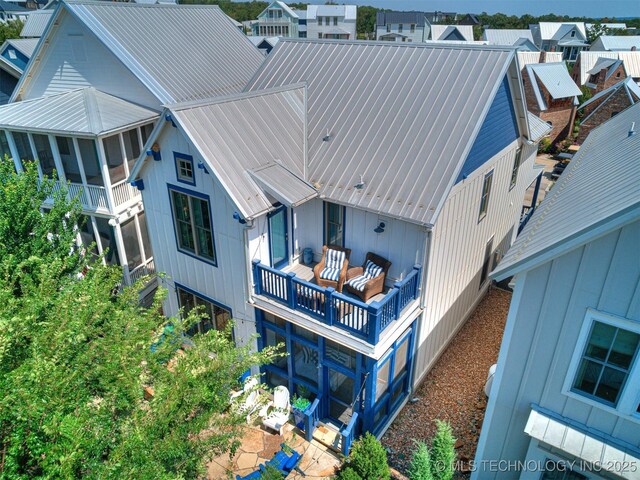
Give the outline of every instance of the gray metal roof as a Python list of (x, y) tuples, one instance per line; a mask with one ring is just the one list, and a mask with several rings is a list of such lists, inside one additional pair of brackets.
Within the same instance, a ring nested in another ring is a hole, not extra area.
[(598, 38), (596, 42), (599, 46), (601, 45), (604, 50), (615, 51), (629, 51), (633, 47), (640, 48), (640, 36), (637, 35), (633, 36), (613, 36), (603, 35)]
[(37, 10), (32, 12), (27, 18), (20, 34), (21, 37), (33, 37), (40, 38), (44, 32), (53, 13), (53, 10), (46, 9), (48, 10)]
[(0, 0), (0, 11), (9, 13), (28, 14), (33, 11), (17, 4), (3, 0)]
[(59, 94), (22, 101), (0, 106), (0, 128), (5, 129), (23, 130), (37, 132), (58, 133), (82, 136), (102, 135), (129, 125), (147, 120), (152, 121), (158, 117), (158, 112), (153, 111), (88, 87)]
[[(541, 110), (546, 110), (548, 106), (545, 103), (538, 82), (540, 82), (554, 99), (573, 97), (580, 96), (582, 93), (569, 74), (565, 65), (562, 61), (557, 63), (529, 64), (526, 67), (529, 76), (532, 80), (532, 84)], [(534, 73), (536, 81), (533, 83)]]
[(621, 61), (608, 58), (601, 58), (598, 58), (594, 66), (587, 73), (591, 75), (599, 73), (602, 69), (611, 67), (613, 65)]
[(307, 18), (310, 20), (316, 19), (318, 15), (322, 17), (329, 16), (344, 17), (345, 20), (356, 20), (357, 14), (357, 5), (307, 5)]
[(424, 27), (425, 23), (425, 12), (409, 11), (378, 11), (376, 14), (376, 22), (377, 26), (384, 26), (388, 24), (414, 24), (419, 27)]
[(285, 205), (291, 207), (295, 207), (309, 200), (318, 196), (318, 191), (302, 179), (280, 164), (274, 162), (249, 170), (249, 173), (266, 192)]
[[(167, 106), (176, 123), (190, 139), (207, 163), (208, 167), (230, 195), (245, 218), (253, 218), (272, 209), (272, 201), (263, 187), (256, 182), (253, 178), (271, 178), (270, 172), (256, 173), (256, 169), (278, 163), (292, 174), (287, 177), (289, 183), (291, 199), (298, 199), (297, 194), (304, 189), (302, 180), (294, 182), (295, 177), (304, 178), (304, 86), (298, 84), (284, 88), (267, 90), (255, 93), (241, 94), (204, 101)], [(140, 158), (131, 173), (132, 179), (141, 171), (145, 158)]]
[(164, 4), (155, 5), (115, 2), (70, 0), (61, 1), (71, 13), (88, 27), (155, 95), (163, 103), (173, 103), (239, 92), (263, 61), (264, 57), (217, 6)]
[[(246, 89), (252, 91), (299, 82), (307, 82), (308, 128), (308, 172), (303, 178), (313, 185), (319, 184), (320, 194), (333, 201), (424, 224), (432, 224), (468, 153), (502, 79), (514, 56), (513, 48), (414, 44), (398, 45), (388, 42), (324, 41), (282, 39)], [(361, 190), (353, 187), (362, 181), (366, 184)]]
[(474, 41), (473, 32), (473, 26), (469, 25), (431, 25), (431, 35), (433, 40), (444, 40), (456, 30), (459, 32), (460, 36), (466, 41)]
[(585, 117), (581, 120), (581, 124), (586, 121), (607, 101), (609, 97), (622, 88), (626, 91), (630, 104), (634, 104), (640, 100), (640, 86), (630, 77), (628, 77), (605, 90), (598, 93), (578, 107), (578, 111), (593, 103), (598, 101), (604, 97), (608, 97), (601, 104)]
[(586, 37), (586, 30), (584, 22), (540, 22), (538, 25), (540, 36), (542, 40), (551, 40), (552, 38), (556, 38), (559, 30), (562, 36), (569, 32), (572, 26), (576, 26), (578, 30), (585, 39)]
[(488, 41), (490, 44), (499, 45), (514, 45), (518, 40), (522, 38), (530, 40), (533, 44), (533, 38), (530, 30), (526, 29), (487, 29), (484, 30), (483, 39)]
[(548, 123), (543, 120), (530, 112), (527, 112), (529, 128), (530, 132), (529, 139), (534, 142), (539, 140), (548, 134), (552, 130), (552, 126)]
[[(547, 195), (492, 275), (495, 279), (502, 279), (524, 270), (528, 270), (570, 249), (586, 243), (593, 235), (606, 233), (605, 226), (623, 214), (640, 216), (640, 136), (640, 103), (628, 108), (593, 130), (582, 145), (556, 183)], [(628, 135), (634, 121), (636, 134)]]
[(31, 57), (40, 38), (22, 38), (20, 39), (7, 39), (6, 43), (14, 48), (29, 58)]

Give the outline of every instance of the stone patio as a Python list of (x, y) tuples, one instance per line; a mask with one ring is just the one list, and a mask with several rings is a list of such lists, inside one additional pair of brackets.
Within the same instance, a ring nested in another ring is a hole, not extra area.
[(303, 455), (298, 467), (305, 475), (301, 475), (296, 469), (286, 479), (295, 480), (301, 479), (312, 480), (317, 480), (333, 478), (337, 467), (341, 464), (340, 456), (315, 440), (307, 442), (302, 433), (289, 422), (284, 428), (283, 436), (265, 430), (256, 425), (247, 426), (240, 446), (234, 457), (230, 459), (228, 453), (215, 458), (207, 465), (209, 480), (235, 479), (236, 475), (244, 476), (258, 469), (260, 465), (271, 459), (284, 443)]

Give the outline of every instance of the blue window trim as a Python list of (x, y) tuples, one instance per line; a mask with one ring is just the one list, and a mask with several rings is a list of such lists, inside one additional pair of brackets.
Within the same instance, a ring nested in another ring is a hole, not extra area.
[[(176, 177), (177, 181), (183, 183), (194, 186), (196, 185), (195, 172), (193, 157), (190, 155), (173, 151), (174, 159), (174, 166), (176, 173)], [(180, 177), (178, 166), (178, 159), (189, 161), (191, 165), (192, 175), (192, 181), (186, 180)]]
[[(489, 204), (491, 196), (491, 191), (493, 188), (493, 182), (494, 168), (490, 169), (483, 177), (483, 185), (480, 202), (479, 209), (478, 224), (487, 216), (489, 208)], [(486, 209), (484, 213), (482, 211), (482, 204), (485, 192), (486, 179), (491, 176), (492, 177), (491, 182), (491, 186), (489, 192), (489, 194), (487, 198)]]
[[(269, 256), (270, 264), (273, 268), (278, 269), (285, 266), (289, 264), (289, 248), (288, 217), (287, 206), (279, 204), (274, 211), (268, 213), (267, 217), (267, 221), (269, 244)], [(272, 248), (271, 223), (271, 218), (282, 211), (284, 211), (285, 240), (285, 256), (281, 261), (274, 265), (273, 261)]]
[[(167, 184), (170, 208), (176, 246), (177, 251), (183, 254), (213, 266), (217, 268), (217, 252), (215, 238), (214, 219), (212, 214), (210, 197), (208, 195), (171, 184)], [(177, 234), (176, 221), (172, 195), (171, 194), (173, 190), (188, 195), (208, 201), (209, 211), (209, 216), (211, 224), (212, 241), (215, 261), (199, 256), (193, 253), (180, 248)]]
[[(335, 205), (340, 206), (340, 205), (334, 202), (327, 201), (323, 201), (322, 207), (323, 217), (323, 244), (328, 246), (327, 231), (327, 220), (326, 216), (327, 204), (331, 203)], [(344, 247), (346, 243), (346, 206), (342, 206), (343, 211), (342, 212), (343, 217), (342, 220), (342, 247)]]
[[(181, 309), (179, 294), (178, 293), (178, 288), (199, 297), (204, 300), (218, 307), (228, 311), (231, 321), (233, 318), (233, 313), (232, 309), (228, 306), (209, 297), (199, 292), (184, 285), (174, 281), (174, 289), (178, 303), (178, 305)], [(232, 338), (235, 344), (235, 329), (232, 329)]]

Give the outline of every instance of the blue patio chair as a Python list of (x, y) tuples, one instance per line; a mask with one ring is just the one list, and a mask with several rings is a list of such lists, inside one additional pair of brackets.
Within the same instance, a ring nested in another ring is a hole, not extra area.
[[(265, 470), (267, 465), (274, 467), (283, 474), (285, 478), (297, 467), (302, 457), (302, 455), (295, 451), (292, 451), (291, 455), (287, 455), (282, 449), (276, 453), (274, 457), (265, 464), (260, 466), (260, 470), (255, 471), (243, 477), (236, 475), (236, 480), (243, 480), (260, 479), (262, 474)], [(280, 447), (285, 448), (284, 443)]]

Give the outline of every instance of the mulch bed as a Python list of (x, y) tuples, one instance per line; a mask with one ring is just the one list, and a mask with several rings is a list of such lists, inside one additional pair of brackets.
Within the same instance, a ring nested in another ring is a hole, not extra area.
[(414, 394), (417, 401), (406, 405), (382, 438), (383, 445), (387, 448), (390, 466), (406, 473), (414, 447), (414, 439), (429, 442), (436, 430), (435, 420), (439, 419), (450, 422), (456, 441), (458, 465), (462, 467), (458, 473), (458, 478), (465, 478), (467, 463), (474, 458), (486, 406), (486, 399), (483, 390), (490, 366), (496, 363), (508, 312), (511, 295), (508, 291), (492, 288), (425, 378)]

